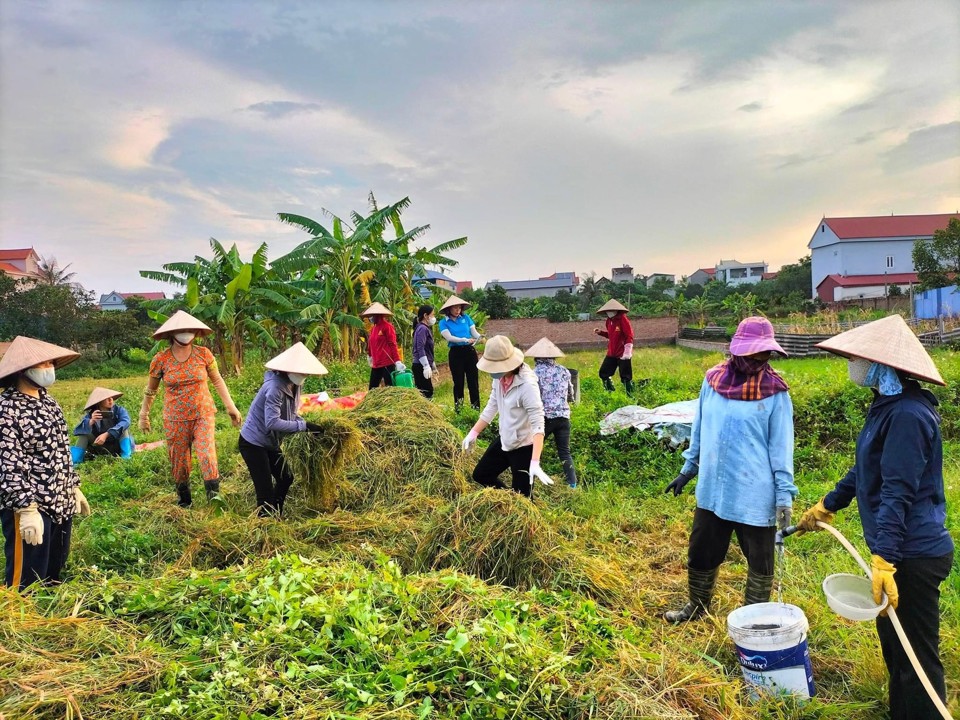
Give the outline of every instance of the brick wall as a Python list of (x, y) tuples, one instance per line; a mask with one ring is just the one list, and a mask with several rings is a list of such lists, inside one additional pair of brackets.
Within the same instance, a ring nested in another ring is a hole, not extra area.
[[(604, 328), (603, 320), (552, 323), (542, 318), (487, 320), (483, 329), (488, 338), (498, 334), (506, 335), (516, 344), (523, 349), (528, 348), (541, 338), (545, 336), (564, 350), (597, 349), (606, 347), (606, 339), (594, 334), (594, 328)], [(660, 317), (658, 318), (639, 318), (631, 319), (635, 337), (634, 342), (635, 347), (671, 344), (675, 343), (678, 330), (677, 318), (671, 317)]]

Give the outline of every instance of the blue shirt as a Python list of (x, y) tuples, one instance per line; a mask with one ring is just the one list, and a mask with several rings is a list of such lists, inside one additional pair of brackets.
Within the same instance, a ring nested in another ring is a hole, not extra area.
[(462, 339), (465, 342), (452, 343), (448, 341), (448, 347), (466, 344), (472, 337), (470, 330), (475, 324), (473, 320), (466, 313), (462, 313), (456, 318), (451, 318), (444, 316), (439, 322), (439, 329), (442, 334), (445, 330), (450, 332), (453, 337)]
[(91, 422), (91, 418), (92, 410), (86, 413), (81, 421), (73, 430), (73, 435), (77, 436), (86, 435), (99, 435), (105, 432), (109, 433), (114, 439), (119, 439), (129, 428), (131, 424), (131, 420), (128, 412), (120, 405), (114, 404), (112, 410), (114, 414), (114, 424), (108, 428), (103, 426), (103, 423), (95, 423)]
[(690, 446), (682, 455), (687, 459), (682, 472), (699, 475), (696, 488), (697, 507), (714, 512), (721, 519), (762, 527), (776, 526), (776, 507), (792, 507), (792, 500), (798, 493), (794, 480), (793, 459), (794, 438), (792, 401), (786, 391), (758, 401), (732, 400), (718, 394), (704, 379), (692, 428)]
[(240, 433), (243, 438), (253, 445), (274, 450), (279, 450), (281, 436), (306, 430), (306, 422), (297, 415), (300, 397), (300, 386), (294, 384), (287, 379), (286, 374), (268, 370), (265, 374), (263, 384), (257, 393), (251, 405)]

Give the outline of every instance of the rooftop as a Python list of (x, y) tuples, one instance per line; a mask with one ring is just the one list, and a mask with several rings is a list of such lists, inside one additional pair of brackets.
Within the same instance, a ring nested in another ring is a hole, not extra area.
[(880, 237), (931, 236), (937, 230), (946, 228), (950, 219), (960, 219), (960, 213), (947, 214), (915, 215), (831, 218), (823, 218), (823, 222), (841, 239), (873, 238)]

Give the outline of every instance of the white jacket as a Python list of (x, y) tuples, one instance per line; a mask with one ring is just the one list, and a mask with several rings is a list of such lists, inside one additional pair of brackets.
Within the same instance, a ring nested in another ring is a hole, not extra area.
[(527, 365), (523, 363), (519, 374), (515, 377), (509, 389), (504, 394), (499, 379), (493, 378), (491, 395), (486, 406), (479, 418), (489, 424), (499, 413), (499, 431), (503, 450), (509, 451), (533, 444), (534, 435), (544, 433), (544, 411), (536, 375)]

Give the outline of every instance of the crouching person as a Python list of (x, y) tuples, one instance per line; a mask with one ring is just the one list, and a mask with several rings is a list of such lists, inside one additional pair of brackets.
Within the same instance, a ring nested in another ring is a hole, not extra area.
[(128, 411), (115, 401), (123, 396), (120, 392), (97, 386), (91, 393), (84, 408), (84, 416), (80, 423), (74, 428), (75, 444), (71, 449), (74, 464), (80, 464), (86, 457), (103, 455), (130, 458), (134, 452), (135, 444), (129, 432), (131, 421)]

